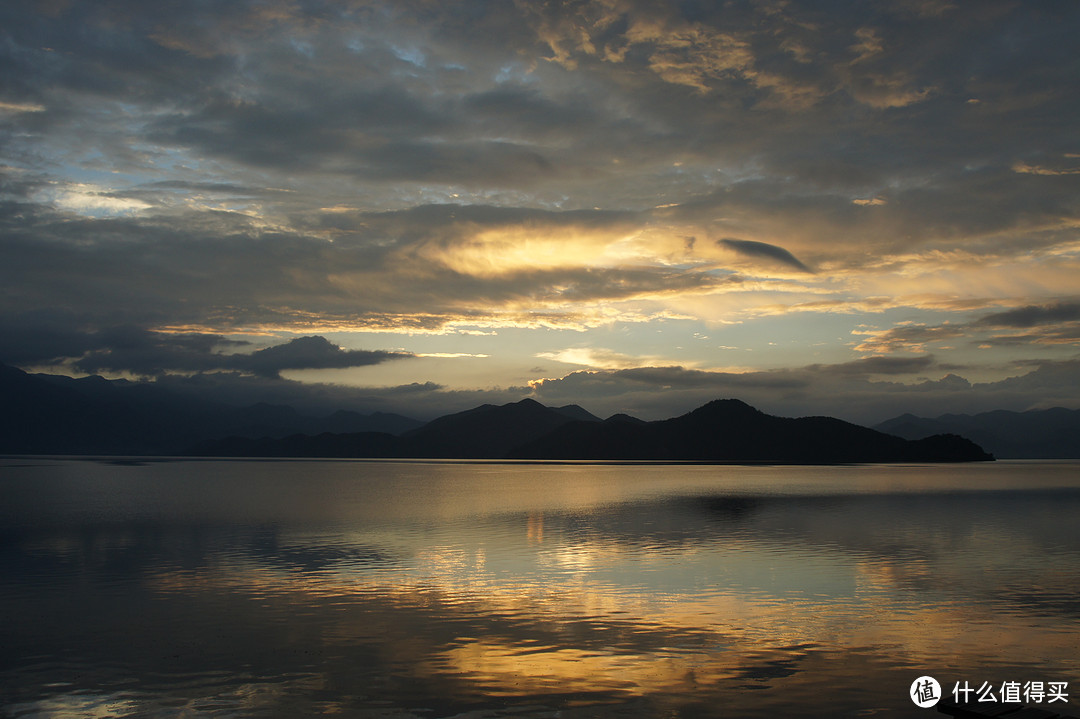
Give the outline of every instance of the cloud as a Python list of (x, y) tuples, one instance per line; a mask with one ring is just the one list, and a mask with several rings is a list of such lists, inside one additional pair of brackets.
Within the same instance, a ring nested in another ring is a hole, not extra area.
[(1077, 155), (1073, 153), (1068, 153), (1060, 157), (1054, 158), (1042, 158), (1041, 164), (1033, 164), (1027, 161), (1019, 160), (1012, 165), (1012, 171), (1019, 173), (1052, 176), (1064, 176), (1080, 174), (1080, 163), (1077, 163)]
[(653, 257), (624, 242), (630, 224), (625, 213), (586, 211), (567, 212), (482, 206), (442, 205), (389, 213), (334, 213), (333, 241), (303, 229), (269, 225), (244, 213), (202, 210), (134, 217), (71, 218), (49, 207), (22, 211), (4, 227), (6, 242), (0, 248), (0, 277), (6, 282), (9, 318), (43, 307), (80, 316), (83, 325), (196, 326), (218, 333), (254, 328), (298, 333), (365, 329), (438, 330), (457, 324), (520, 326), (538, 321), (577, 327), (609, 323), (618, 317), (631, 321), (637, 309), (599, 309), (600, 303), (719, 291), (740, 283), (737, 275), (669, 265), (660, 249)]
[(831, 373), (850, 376), (883, 375), (908, 375), (928, 371), (937, 364), (933, 355), (924, 355), (919, 357), (874, 356), (839, 364), (823, 366), (813, 366), (812, 368)]
[(323, 337), (311, 336), (292, 339), (287, 343), (262, 349), (247, 355), (229, 355), (233, 367), (264, 376), (275, 377), (285, 369), (322, 369), (356, 367), (378, 364), (392, 360), (412, 357), (411, 353), (362, 350), (347, 350), (332, 344)]
[(920, 323), (909, 323), (883, 330), (867, 329), (852, 330), (853, 335), (865, 337), (854, 349), (859, 352), (885, 355), (897, 352), (925, 352), (927, 348), (935, 343), (964, 337), (966, 333), (962, 326), (945, 325), (931, 326)]
[(654, 356), (633, 356), (607, 349), (591, 347), (579, 347), (538, 353), (536, 357), (544, 359), (548, 359), (567, 364), (580, 365), (598, 369), (624, 369), (639, 367), (655, 366), (663, 360)]
[(780, 247), (762, 242), (725, 238), (718, 241), (722, 245), (731, 249), (738, 253), (746, 256), (767, 258), (796, 269), (808, 273), (813, 272), (809, 268), (788, 251)]
[(1059, 302), (1046, 305), (1030, 305), (1002, 312), (989, 314), (976, 321), (976, 325), (991, 327), (1004, 327), (1029, 328), (1038, 326), (1072, 322), (1080, 322), (1080, 302)]
[(1060, 345), (1058, 346), (1080, 345), (1080, 325), (1072, 325), (1041, 330), (1037, 332), (995, 335), (981, 339), (981, 346), (985, 348), (1015, 346)]
[(65, 330), (59, 327), (22, 326), (10, 329), (4, 333), (7, 340), (1, 348), (3, 361), (28, 365), (70, 362), (73, 368), (86, 373), (128, 373), (144, 376), (154, 376), (171, 373), (195, 373), (215, 371), (239, 371), (272, 379), (289, 369), (318, 369), (360, 367), (415, 356), (409, 353), (374, 350), (345, 350), (318, 336), (298, 337), (284, 343), (249, 352), (238, 351), (251, 345), (249, 341), (232, 339), (217, 334), (155, 332), (132, 326), (118, 326), (92, 332)]
[(68, 358), (78, 357), (93, 349), (100, 347), (100, 342), (94, 333), (82, 331), (72, 327), (76, 322), (70, 318), (57, 318), (40, 312), (16, 319), (6, 317), (0, 327), (0, 362), (13, 365), (52, 364)]
[(0, 101), (0, 113), (44, 112), (46, 108), (42, 105), (33, 103), (4, 102)]
[[(977, 345), (984, 349), (1000, 346), (1047, 345), (1072, 345), (1080, 343), (1080, 304), (1071, 301), (1054, 303), (1047, 305), (1029, 305), (984, 315), (972, 321), (931, 325), (907, 321), (886, 329), (869, 328), (863, 327), (852, 330), (853, 335), (866, 338), (854, 347), (856, 351), (883, 356), (860, 360), (855, 364), (881, 360), (885, 362), (914, 361), (914, 358), (892, 358), (884, 356), (898, 352), (924, 352), (933, 345), (943, 349), (951, 349), (941, 343), (960, 339), (967, 346)], [(961, 302), (955, 309), (979, 309), (990, 303), (982, 302)], [(1012, 329), (1031, 330), (1027, 332), (1007, 332)], [(1000, 300), (991, 304), (1002, 304)]]

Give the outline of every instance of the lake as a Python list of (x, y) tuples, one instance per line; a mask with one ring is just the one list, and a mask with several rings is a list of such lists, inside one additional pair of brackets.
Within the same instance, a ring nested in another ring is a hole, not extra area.
[(0, 459), (0, 711), (10, 717), (472, 717), (692, 717), (943, 716), (914, 705), (909, 692), (916, 677), (933, 675), (948, 695), (956, 684), (1050, 686), (1076, 695), (1042, 707), (1080, 714), (1080, 463), (1018, 461), (956, 465), (784, 466), (456, 462), (137, 460)]

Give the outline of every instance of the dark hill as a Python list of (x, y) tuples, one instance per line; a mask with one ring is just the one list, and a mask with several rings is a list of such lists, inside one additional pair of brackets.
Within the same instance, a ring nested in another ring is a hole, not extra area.
[(399, 435), (422, 426), (422, 422), (396, 413), (374, 412), (366, 415), (354, 411), (338, 410), (325, 418), (313, 420), (320, 427), (322, 432), (339, 433), (380, 432), (395, 435)]
[(305, 416), (290, 406), (261, 403), (247, 407), (236, 407), (171, 391), (151, 383), (108, 380), (97, 376), (74, 378), (59, 375), (31, 374), (0, 363), (0, 454), (80, 454), (165, 455), (183, 453), (194, 445), (225, 437), (284, 437), (297, 434), (384, 432), (395, 434), (422, 425), (418, 421), (392, 414), (376, 413), (369, 415), (340, 411), (323, 418)]
[(108, 438), (108, 429), (101, 421), (101, 411), (96, 401), (85, 398), (71, 388), (57, 386), (12, 367), (0, 365), (0, 395), (3, 399), (3, 407), (0, 413), (0, 453), (48, 454), (66, 451), (83, 452)]
[(1057, 408), (1019, 412), (999, 410), (972, 415), (960, 414), (948, 414), (933, 418), (923, 418), (905, 414), (877, 425), (876, 429), (910, 439), (919, 439), (938, 433), (954, 433), (968, 437), (999, 458), (1080, 458), (1080, 410)]
[(594, 419), (581, 421), (586, 424), (600, 421), (576, 405), (559, 408), (549, 408), (530, 398), (518, 402), (497, 406), (487, 404), (462, 412), (437, 418), (420, 428), (402, 435), (401, 442), (402, 456), (436, 458), (504, 458), (513, 449), (540, 438), (558, 427), (586, 416)]
[(737, 399), (711, 402), (687, 414), (668, 420), (641, 424), (611, 420), (601, 423), (574, 423), (561, 426), (545, 436), (515, 449), (510, 457), (526, 459), (616, 459), (707, 461), (758, 461), (804, 463), (945, 461), (987, 460), (992, 458), (970, 441), (954, 435), (945, 435), (914, 442), (829, 417), (782, 418), (764, 414)]
[(608, 418), (605, 422), (627, 422), (635, 424), (646, 424), (645, 421), (624, 413), (618, 413)]
[(573, 420), (595, 422), (600, 421), (600, 419), (580, 406), (575, 404), (554, 408), (558, 412)]
[(13, 367), (1, 366), (0, 371), (0, 397), (4, 398), (0, 417), (0, 452), (30, 454), (167, 454), (175, 452), (199, 438), (218, 421), (227, 407), (216, 403), (195, 401), (143, 384), (121, 380), (111, 381), (98, 377), (73, 378), (50, 375), (31, 375)]

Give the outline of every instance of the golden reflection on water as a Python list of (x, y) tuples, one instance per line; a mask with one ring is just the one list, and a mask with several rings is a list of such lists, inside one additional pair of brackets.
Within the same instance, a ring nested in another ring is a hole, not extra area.
[(544, 539), (543, 529), (544, 525), (544, 517), (543, 512), (529, 512), (526, 533), (529, 544), (542, 544)]
[[(133, 618), (148, 610), (191, 623), (159, 630), (120, 617), (100, 631), (104, 641), (139, 644), (142, 632), (161, 631), (166, 643), (191, 632), (200, 651), (227, 667), (265, 655), (267, 677), (238, 674), (221, 688), (198, 676), (186, 678), (205, 695), (170, 705), (182, 716), (209, 716), (218, 711), (273, 715), (430, 716), (424, 709), (397, 704), (419, 687), (459, 708), (497, 700), (521, 717), (617, 704), (619, 716), (676, 716), (692, 704), (703, 715), (789, 716), (816, 702), (850, 711), (907, 717), (906, 685), (925, 672), (943, 680), (1080, 680), (1080, 610), (1074, 593), (1080, 579), (1080, 530), (1064, 521), (1080, 504), (1074, 494), (838, 495), (731, 494), (714, 489), (664, 495), (596, 481), (585, 481), (560, 467), (555, 475), (572, 481), (539, 482), (529, 473), (511, 476), (499, 509), (498, 468), (480, 467), (473, 479), (437, 482), (421, 495), (337, 476), (309, 490), (323, 498), (301, 503), (298, 519), (261, 497), (257, 523), (229, 524), (211, 499), (199, 496), (200, 515), (182, 514), (172, 527), (113, 521), (29, 535), (19, 546), (20, 561), (43, 562), (71, 582), (56, 592), (99, 589)], [(154, 714), (152, 698), (101, 691), (76, 694), (59, 691), (23, 708), (25, 716), (59, 717)], [(403, 467), (402, 486), (417, 484), (427, 468)], [(146, 659), (162, 661), (152, 638)], [(833, 703), (823, 684), (842, 692)], [(234, 486), (217, 499), (240, 497)]]
[[(440, 674), (456, 677), (488, 697), (609, 692), (624, 696), (679, 695), (728, 682), (782, 682), (794, 692), (813, 655), (834, 654), (831, 677), (868, 671), (864, 664), (841, 666), (846, 651), (883, 655), (890, 664), (963, 671), (966, 667), (994, 665), (1004, 657), (1069, 673), (1080, 670), (1076, 649), (1077, 626), (1063, 633), (1061, 618), (1010, 612), (1006, 618), (994, 603), (955, 603), (946, 596), (907, 602), (914, 586), (966, 581), (959, 568), (925, 558), (850, 558), (834, 548), (793, 552), (760, 541), (728, 539), (722, 547), (629, 548), (617, 542), (589, 539), (571, 543), (551, 536), (541, 545), (543, 514), (524, 515), (523, 545), (537, 567), (556, 570), (541, 582), (529, 573), (509, 574), (492, 571), (486, 546), (439, 545), (417, 549), (408, 567), (375, 571), (287, 571), (244, 560), (194, 572), (160, 572), (149, 578), (149, 587), (160, 593), (238, 592), (303, 609), (320, 599), (366, 607), (362, 622), (346, 611), (322, 629), (323, 642), (345, 644), (378, 631), (393, 637), (389, 656), (422, 682)], [(799, 571), (799, 565), (844, 579), (845, 567), (851, 567), (851, 588), (831, 595), (768, 590), (739, 585), (740, 568), (750, 575)], [(631, 566), (636, 574), (663, 570), (699, 561), (699, 586), (673, 585), (666, 591), (597, 577), (601, 570)], [(428, 624), (466, 621), (468, 633), (433, 643), (412, 634)], [(709, 582), (709, 569), (736, 568), (729, 587)], [(803, 669), (782, 670), (794, 661)]]

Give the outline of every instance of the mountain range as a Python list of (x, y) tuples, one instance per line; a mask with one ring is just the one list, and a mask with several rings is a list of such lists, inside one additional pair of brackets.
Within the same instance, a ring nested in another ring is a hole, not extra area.
[(919, 439), (939, 433), (955, 433), (969, 438), (999, 458), (1020, 458), (1047, 459), (1080, 457), (1080, 410), (1057, 408), (1020, 412), (997, 410), (973, 415), (961, 414), (945, 414), (932, 419), (905, 414), (876, 425), (877, 430), (909, 439)]
[(32, 454), (384, 457), (815, 462), (945, 461), (987, 458), (982, 449), (999, 457), (1080, 457), (1080, 410), (1055, 409), (1021, 413), (1000, 411), (974, 415), (946, 415), (932, 419), (903, 415), (870, 429), (828, 417), (785, 418), (768, 415), (734, 399), (714, 401), (679, 417), (649, 423), (621, 413), (603, 420), (576, 405), (548, 407), (530, 399), (499, 406), (485, 405), (425, 422), (395, 414), (340, 411), (324, 416), (309, 416), (287, 405), (257, 404), (243, 408), (195, 398), (148, 383), (28, 373), (0, 364), (0, 454)]
[(828, 417), (776, 418), (735, 399), (713, 401), (680, 417), (649, 423), (620, 414), (603, 421), (575, 405), (553, 408), (528, 399), (499, 406), (486, 405), (438, 419), (397, 437), (384, 433), (329, 434), (287, 437), (280, 440), (233, 438), (193, 447), (194, 454), (217, 456), (301, 456), (581, 460), (639, 460), (703, 462), (744, 461), (803, 463), (980, 461), (994, 459), (969, 440), (950, 433), (912, 441)]
[(568, 422), (540, 438), (521, 444), (509, 454), (510, 458), (581, 459), (611, 460), (752, 461), (803, 463), (898, 462), (933, 462), (987, 460), (993, 458), (968, 440), (953, 434), (945, 434), (911, 441), (829, 417), (782, 418), (766, 414), (737, 399), (714, 400), (682, 416), (655, 422), (637, 422), (629, 418), (617, 416), (606, 422)]
[(361, 414), (342, 410), (323, 417), (306, 416), (290, 406), (262, 404), (240, 407), (190, 397), (145, 383), (106, 379), (96, 376), (75, 379), (61, 375), (31, 374), (0, 363), (0, 454), (67, 454), (172, 455), (184, 453), (198, 443), (229, 436), (274, 439), (296, 434), (379, 432), (398, 434), (424, 425), (421, 421), (390, 413)]

